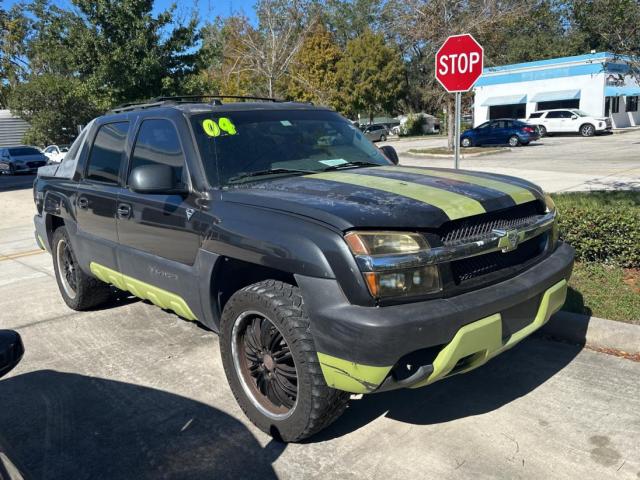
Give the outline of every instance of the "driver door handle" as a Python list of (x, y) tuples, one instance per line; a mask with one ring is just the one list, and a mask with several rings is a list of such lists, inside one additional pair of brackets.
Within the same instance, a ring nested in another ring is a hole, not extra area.
[(118, 216), (121, 218), (126, 219), (130, 217), (131, 215), (131, 206), (128, 204), (119, 204), (117, 211)]

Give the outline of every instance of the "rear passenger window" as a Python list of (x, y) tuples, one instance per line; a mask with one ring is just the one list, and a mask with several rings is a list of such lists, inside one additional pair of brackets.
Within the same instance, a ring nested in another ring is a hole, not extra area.
[(93, 144), (88, 162), (87, 179), (103, 182), (117, 184), (120, 167), (122, 161), (129, 124), (128, 122), (121, 122), (117, 123), (106, 124), (100, 127)]
[(558, 111), (554, 111), (548, 113), (546, 118), (549, 119), (562, 118), (562, 113)]
[(161, 164), (171, 166), (175, 183), (179, 182), (186, 183), (183, 176), (185, 174), (184, 169), (185, 161), (178, 134), (173, 124), (169, 120), (155, 119), (145, 120), (141, 125), (136, 141), (132, 157), (130, 170), (143, 166), (153, 164)]

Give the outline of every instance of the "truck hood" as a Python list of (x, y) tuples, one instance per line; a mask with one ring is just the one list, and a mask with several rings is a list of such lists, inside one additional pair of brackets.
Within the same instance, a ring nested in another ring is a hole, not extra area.
[(256, 182), (236, 186), (224, 191), (222, 196), (225, 201), (285, 212), (312, 218), (329, 224), (341, 230), (356, 228), (411, 228), (420, 229), (437, 228), (449, 221), (501, 210), (520, 204), (545, 200), (541, 189), (532, 183), (514, 177), (461, 170), (390, 166), (352, 169)]

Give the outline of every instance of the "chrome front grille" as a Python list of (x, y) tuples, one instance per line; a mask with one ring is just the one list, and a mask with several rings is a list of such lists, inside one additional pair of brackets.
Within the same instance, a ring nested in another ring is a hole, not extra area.
[(467, 224), (454, 229), (448, 232), (442, 237), (442, 241), (445, 246), (453, 246), (482, 240), (490, 237), (494, 230), (507, 230), (526, 227), (533, 224), (539, 219), (540, 215), (530, 215), (525, 217), (515, 218), (502, 218), (486, 221), (470, 222)]

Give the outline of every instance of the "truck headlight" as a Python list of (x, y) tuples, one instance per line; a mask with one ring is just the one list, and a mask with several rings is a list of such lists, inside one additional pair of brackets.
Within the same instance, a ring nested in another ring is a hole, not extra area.
[[(412, 256), (431, 247), (422, 235), (409, 232), (392, 232), (380, 231), (378, 232), (350, 232), (345, 236), (345, 240), (354, 256), (371, 260), (382, 260), (384, 267), (379, 270), (367, 271), (362, 272), (368, 288), (372, 296), (376, 298), (401, 297), (415, 296), (438, 292), (442, 289), (438, 266), (434, 265), (425, 265), (409, 268), (394, 268), (394, 262), (405, 256)], [(376, 263), (369, 260), (369, 264)]]

